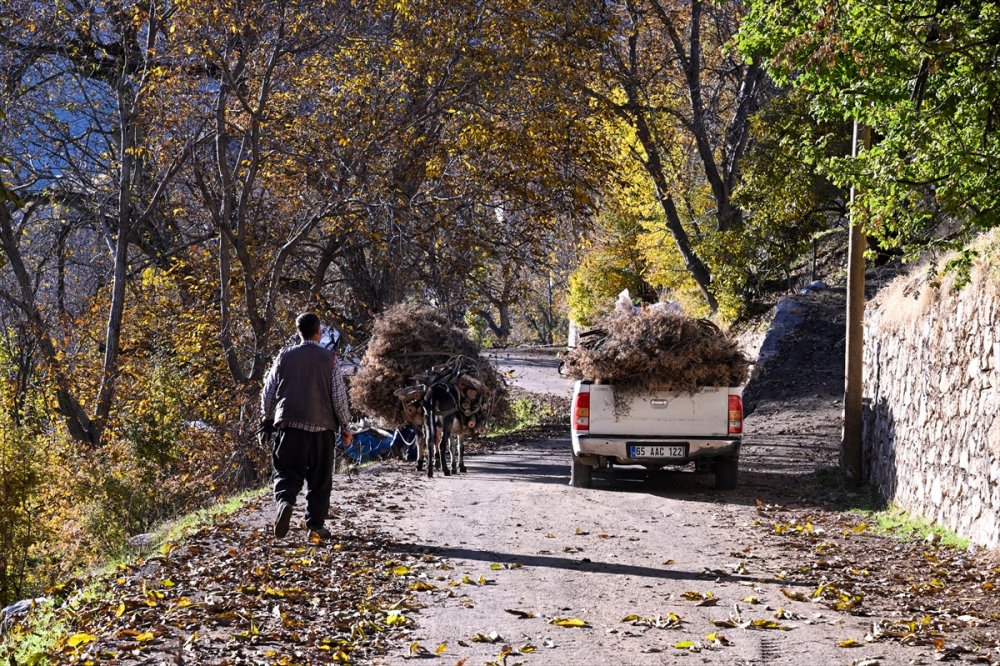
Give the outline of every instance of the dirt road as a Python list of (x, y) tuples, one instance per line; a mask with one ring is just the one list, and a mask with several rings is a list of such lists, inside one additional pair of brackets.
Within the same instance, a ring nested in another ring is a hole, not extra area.
[[(832, 430), (825, 422), (837, 419), (836, 391), (811, 389), (801, 414), (768, 402), (776, 387), (766, 387), (758, 414), (748, 419), (746, 482), (733, 492), (712, 491), (710, 478), (683, 471), (663, 472), (651, 477), (643, 470), (615, 469), (612, 474), (596, 474), (593, 490), (569, 488), (570, 447), (568, 434), (522, 443), (511, 449), (470, 458), (468, 475), (428, 480), (408, 469), (384, 468), (381, 475), (412, 474), (409, 508), (386, 527), (404, 551), (446, 558), (454, 568), (422, 573), (435, 588), (424, 592), (411, 641), (378, 663), (398, 664), (445, 644), (440, 663), (633, 664), (698, 663), (737, 664), (848, 664), (876, 658), (878, 664), (918, 663), (927, 650), (863, 642), (872, 620), (807, 601), (815, 589), (778, 565), (757, 534), (762, 517), (756, 500), (783, 494), (796, 477), (830, 461), (830, 444), (816, 451), (815, 438), (830, 439)], [(564, 393), (571, 384), (556, 374), (553, 359), (514, 355), (496, 359), (503, 367), (513, 370), (518, 384), (531, 390)], [(806, 416), (822, 403), (823, 428)], [(816, 376), (833, 387), (837, 381), (823, 367)], [(557, 620), (582, 620), (585, 627), (559, 626)], [(780, 470), (768, 469), (768, 458), (781, 457)], [(504, 662), (504, 645), (513, 651)]]
[[(751, 524), (758, 519), (752, 495), (710, 490), (708, 480), (678, 471), (650, 481), (639, 472), (596, 478), (593, 490), (568, 488), (568, 439), (529, 441), (519, 448), (472, 458), (468, 475), (430, 480), (414, 475), (408, 510), (387, 527), (404, 550), (446, 558), (455, 569), (425, 572), (436, 589), (420, 593), (426, 606), (416, 615), (412, 641), (431, 651), (447, 643), (441, 663), (503, 663), (500, 652), (505, 644), (521, 653), (508, 659), (529, 664), (653, 664), (676, 663), (759, 664), (848, 664), (860, 659), (878, 657), (881, 664), (909, 664), (919, 650), (873, 645), (846, 651), (837, 644), (852, 640), (862, 643), (871, 621), (788, 598), (782, 590), (809, 595), (813, 589), (800, 589), (758, 549)], [(378, 663), (402, 664), (413, 655), (405, 646)], [(551, 624), (556, 619), (583, 619), (588, 627), (564, 627)], [(757, 623), (759, 628), (713, 625)]]

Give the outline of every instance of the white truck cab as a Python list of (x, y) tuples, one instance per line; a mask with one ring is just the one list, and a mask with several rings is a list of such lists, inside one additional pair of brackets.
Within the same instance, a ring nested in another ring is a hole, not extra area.
[(616, 417), (614, 387), (581, 379), (574, 386), (571, 420), (573, 456), (571, 486), (589, 488), (594, 468), (607, 469), (614, 465), (637, 465), (652, 469), (694, 462), (698, 470), (714, 472), (716, 489), (731, 489), (736, 487), (743, 421), (742, 387), (702, 387), (693, 393), (668, 391), (641, 393), (629, 396), (625, 405), (619, 405)]

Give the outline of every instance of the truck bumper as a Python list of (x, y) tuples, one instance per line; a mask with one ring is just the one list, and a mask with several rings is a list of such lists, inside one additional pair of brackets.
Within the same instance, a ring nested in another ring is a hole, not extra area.
[[(684, 464), (691, 461), (719, 457), (738, 457), (741, 443), (740, 438), (706, 438), (700, 437), (686, 438), (673, 436), (668, 438), (638, 436), (633, 438), (616, 436), (612, 438), (595, 435), (587, 435), (583, 436), (574, 434), (572, 438), (573, 454), (595, 465), (604, 457), (617, 464), (628, 465), (651, 465), (655, 466)], [(630, 445), (657, 446), (687, 445), (687, 455), (683, 458), (629, 458), (629, 449)]]

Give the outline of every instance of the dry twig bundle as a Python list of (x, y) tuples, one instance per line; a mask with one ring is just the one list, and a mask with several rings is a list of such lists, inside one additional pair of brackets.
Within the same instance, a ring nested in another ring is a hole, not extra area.
[(373, 336), (364, 355), (360, 372), (352, 379), (350, 391), (351, 404), (370, 416), (381, 419), (388, 425), (396, 425), (406, 420), (402, 402), (395, 392), (407, 386), (414, 376), (424, 373), (456, 356), (465, 356), (475, 367), (474, 377), (495, 392), (494, 415), (507, 408), (506, 383), (489, 361), (480, 357), (480, 348), (466, 333), (452, 326), (444, 314), (432, 307), (424, 305), (401, 304), (389, 308), (375, 322)]
[(600, 320), (595, 328), (582, 334), (579, 345), (566, 355), (564, 370), (571, 377), (609, 383), (630, 393), (650, 391), (694, 391), (703, 386), (738, 386), (744, 384), (748, 375), (748, 360), (735, 342), (708, 320), (689, 318), (679, 313), (653, 307), (645, 312), (617, 311)]

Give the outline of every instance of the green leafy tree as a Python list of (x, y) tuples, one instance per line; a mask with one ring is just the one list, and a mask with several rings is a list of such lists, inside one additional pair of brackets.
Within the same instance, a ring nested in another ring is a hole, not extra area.
[[(1000, 90), (1000, 69), (996, 66), (1000, 36), (1000, 8), (994, 2), (955, 2), (951, 0), (921, 0), (910, 3), (808, 0), (775, 3), (754, 1), (740, 33), (743, 52), (764, 63), (777, 80), (807, 94), (812, 115), (821, 123), (854, 120), (871, 127), (876, 142), (857, 159), (824, 158), (815, 167), (843, 188), (854, 182), (860, 186), (859, 212), (863, 212), (865, 230), (885, 247), (901, 247), (911, 252), (945, 240), (961, 242), (968, 233), (997, 226), (1000, 209), (1000, 112), (996, 103)], [(950, 220), (950, 230), (939, 225)]]

